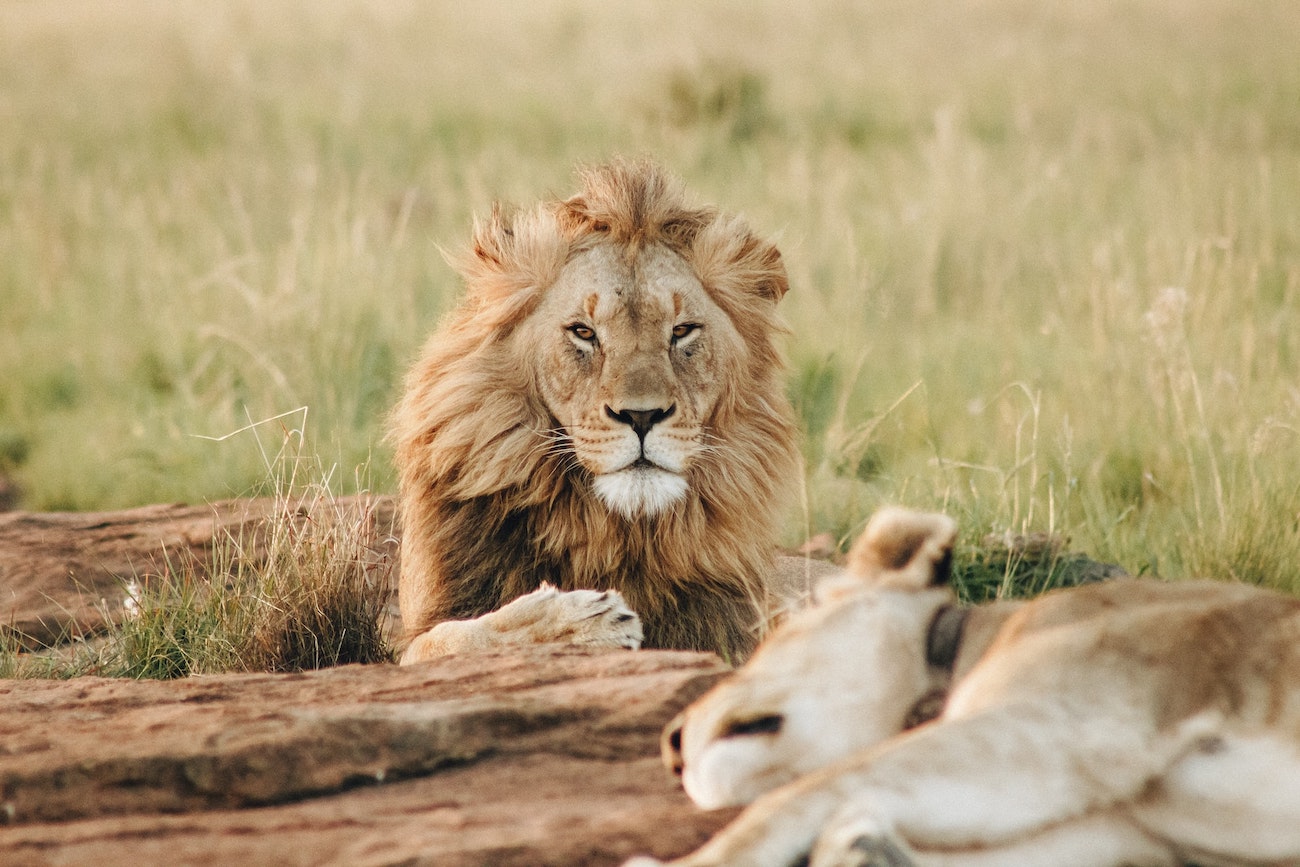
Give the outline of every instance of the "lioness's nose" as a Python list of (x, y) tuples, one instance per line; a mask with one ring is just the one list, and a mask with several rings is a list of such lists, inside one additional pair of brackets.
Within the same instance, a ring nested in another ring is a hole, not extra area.
[(616, 410), (607, 405), (604, 410), (610, 418), (630, 426), (639, 438), (643, 439), (655, 425), (674, 414), (676, 408), (674, 403), (666, 408), (638, 409), (628, 409)]
[(684, 723), (684, 713), (676, 716), (665, 728), (661, 737), (661, 757), (666, 767), (676, 776), (680, 777), (683, 772), (684, 764), (681, 747), (682, 731)]

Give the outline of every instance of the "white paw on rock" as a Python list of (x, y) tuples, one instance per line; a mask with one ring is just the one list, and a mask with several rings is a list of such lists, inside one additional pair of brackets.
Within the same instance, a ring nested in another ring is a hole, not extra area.
[(491, 615), (493, 627), (502, 632), (524, 634), (532, 643), (562, 643), (593, 647), (639, 648), (643, 639), (643, 629), (639, 616), (626, 605), (620, 593), (616, 591), (579, 590), (561, 591), (545, 582), (538, 590), (514, 600)]

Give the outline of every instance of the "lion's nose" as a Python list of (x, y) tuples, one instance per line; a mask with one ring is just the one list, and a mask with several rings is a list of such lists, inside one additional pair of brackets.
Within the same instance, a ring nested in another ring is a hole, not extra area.
[(664, 763), (674, 775), (679, 777), (683, 774), (684, 763), (682, 752), (682, 731), (684, 724), (684, 714), (678, 714), (666, 727), (661, 738), (661, 753)]
[(673, 415), (676, 409), (675, 403), (666, 408), (638, 409), (628, 409), (616, 410), (607, 405), (605, 411), (608, 417), (630, 426), (640, 439), (644, 438), (655, 425)]

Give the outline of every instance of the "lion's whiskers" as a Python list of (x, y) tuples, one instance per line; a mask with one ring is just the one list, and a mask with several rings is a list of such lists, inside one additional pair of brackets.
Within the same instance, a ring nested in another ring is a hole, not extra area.
[[(487, 612), (525, 588), (540, 569), (568, 585), (618, 588), (636, 599), (649, 645), (714, 650), (735, 661), (754, 645), (753, 608), (741, 598), (768, 568), (780, 510), (772, 480), (790, 477), (798, 470), (793, 418), (777, 380), (761, 368), (776, 362), (774, 305), (788, 285), (778, 250), (738, 219), (687, 203), (677, 183), (648, 162), (617, 161), (585, 172), (580, 196), (517, 211), (498, 209), (475, 227), (472, 245), (455, 261), (469, 289), (408, 376), (408, 390), (393, 417), (394, 456), (402, 479), (405, 565), (400, 598), (404, 623), (434, 623), (454, 612)], [(736, 438), (739, 450), (700, 430), (702, 409), (738, 388), (757, 396), (713, 420), (718, 432)], [(754, 298), (732, 313), (708, 302), (707, 282), (727, 279)], [(725, 338), (708, 352), (714, 333), (727, 334), (730, 321), (760, 367), (732, 366), (735, 350)], [(668, 354), (673, 368), (640, 364), (642, 352)], [(689, 332), (667, 343), (664, 325)], [(501, 430), (502, 418), (528, 419), (523, 425)], [(564, 336), (565, 344), (538, 342), (544, 333)], [(528, 637), (511, 633), (505, 641), (526, 643)]]

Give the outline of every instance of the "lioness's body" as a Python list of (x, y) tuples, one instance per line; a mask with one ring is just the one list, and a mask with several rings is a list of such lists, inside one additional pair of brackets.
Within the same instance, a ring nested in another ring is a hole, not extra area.
[[(1056, 592), (1023, 604), (971, 609), (950, 667), (939, 671), (925, 661), (937, 615), (953, 602), (948, 590), (901, 582), (886, 573), (877, 585), (834, 600), (777, 631), (730, 687), (725, 683), (687, 710), (679, 742), (688, 782), (694, 765), (717, 777), (723, 757), (750, 765), (743, 775), (751, 787), (772, 778), (770, 769), (821, 727), (828, 730), (900, 720), (937, 685), (948, 692), (938, 719), (883, 739), (869, 738), (855, 751), (760, 797), (732, 825), (679, 865), (787, 865), (813, 852), (812, 864), (974, 865), (1175, 865), (1190, 859), (1203, 865), (1300, 864), (1300, 600), (1245, 585), (1211, 582), (1162, 583), (1127, 579)], [(859, 671), (821, 689), (873, 691), (872, 674), (899, 667), (908, 679), (856, 706), (857, 718), (830, 714), (815, 689), (787, 682), (782, 699), (762, 688), (763, 674), (791, 668), (797, 660), (814, 679), (834, 638)], [(843, 623), (854, 613), (876, 618), (876, 629), (907, 622), (894, 643), (863, 654), (854, 634), (838, 631), (818, 645), (815, 625)], [(699, 780), (696, 791), (720, 803), (745, 781)], [(739, 737), (733, 719), (773, 718), (767, 738)]]
[[(793, 414), (784, 395), (776, 305), (788, 286), (779, 252), (736, 219), (686, 204), (677, 185), (648, 163), (618, 162), (585, 172), (581, 194), (509, 215), (499, 212), (476, 228), (471, 252), (458, 263), (468, 285), (466, 298), (430, 340), (410, 373), (391, 428), (400, 480), (403, 531), (399, 599), (406, 632), (413, 639), (440, 623), (478, 617), (527, 596), (545, 582), (561, 590), (614, 591), (643, 620), (645, 644), (652, 647), (708, 649), (736, 658), (749, 652), (769, 611), (777, 526), (798, 467)], [(534, 597), (506, 617), (418, 638), (404, 662), (502, 637), (511, 642), (568, 640), (569, 627), (537, 612), (557, 599)], [(616, 626), (595, 642), (636, 644)]]

